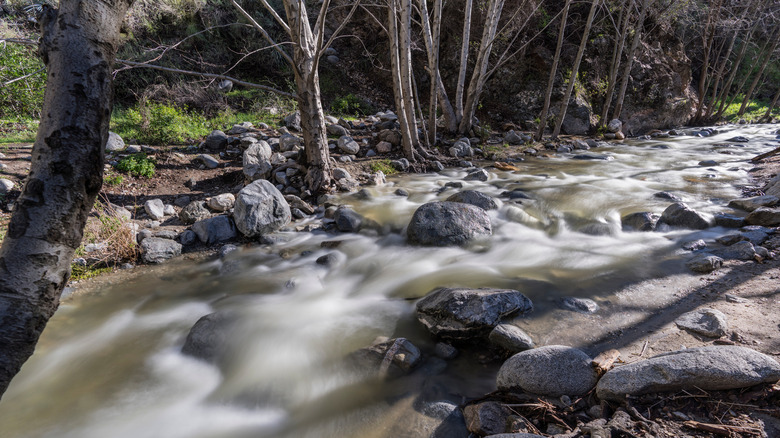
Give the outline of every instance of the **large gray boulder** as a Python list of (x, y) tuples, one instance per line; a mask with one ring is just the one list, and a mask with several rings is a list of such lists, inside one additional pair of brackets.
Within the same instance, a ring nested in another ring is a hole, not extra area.
[(215, 130), (210, 133), (205, 140), (205, 147), (210, 150), (214, 151), (218, 151), (223, 149), (227, 146), (228, 142), (228, 137), (223, 131)]
[(430, 293), (416, 304), (417, 317), (434, 335), (451, 339), (466, 339), (486, 336), (504, 317), (518, 312), (522, 313), (532, 310), (533, 306), (531, 301), (524, 294), (515, 290), (482, 288), (478, 289), (460, 288), (440, 288)]
[(473, 149), (471, 147), (469, 138), (461, 138), (454, 143), (452, 147), (449, 148), (449, 152), (450, 156), (458, 158), (459, 157), (469, 157), (474, 155)]
[(444, 246), (463, 245), (480, 236), (488, 236), (492, 234), (492, 228), (490, 219), (485, 210), (472, 205), (458, 202), (432, 202), (420, 206), (414, 213), (407, 230), (408, 239), (412, 243), (430, 246)]
[(238, 230), (243, 234), (249, 237), (267, 234), (278, 230), (290, 222), (291, 218), (290, 207), (281, 192), (267, 180), (257, 180), (243, 188), (238, 194), (234, 207), (234, 217)]
[(686, 266), (691, 270), (698, 273), (709, 273), (722, 267), (723, 259), (715, 255), (707, 253), (699, 254), (694, 256), (686, 262)]
[(749, 212), (751, 212), (761, 207), (769, 207), (776, 206), (780, 200), (778, 197), (770, 195), (765, 195), (761, 196), (758, 196), (747, 198), (736, 199), (732, 200), (728, 203), (728, 207), (743, 210)]
[(780, 225), (780, 208), (760, 207), (753, 211), (745, 218), (745, 222), (750, 225), (758, 225), (770, 227), (774, 227)]
[(675, 227), (679, 227), (693, 229), (705, 229), (709, 227), (709, 222), (702, 215), (688, 207), (685, 203), (677, 202), (666, 208), (662, 214), (658, 222), (666, 224)]
[(273, 170), (273, 166), (271, 162), (272, 150), (267, 142), (260, 140), (250, 145), (243, 153), (243, 172), (246, 178), (250, 181), (254, 181), (258, 179), (267, 179)]
[(353, 155), (358, 153), (360, 149), (359, 145), (351, 136), (347, 135), (342, 135), (338, 140), (338, 147), (342, 152)]
[(555, 345), (542, 347), (521, 352), (511, 357), (501, 366), (497, 378), (497, 385), (499, 390), (519, 390), (540, 395), (558, 397), (564, 395), (574, 396), (586, 394), (595, 386), (598, 380), (598, 374), (591, 364), (591, 358), (585, 353), (580, 350), (565, 346)]
[(236, 315), (226, 312), (215, 312), (202, 317), (193, 325), (188, 334), (182, 349), (183, 354), (191, 356), (211, 362), (216, 361), (223, 354), (227, 347), (231, 331), (234, 329), (237, 320)]
[(125, 149), (125, 143), (121, 137), (117, 134), (109, 130), (109, 136), (106, 143), (105, 148), (106, 152), (114, 152), (121, 151)]
[(642, 361), (614, 368), (606, 373), (599, 382), (596, 389), (597, 396), (602, 399), (620, 402), (628, 395), (637, 395), (654, 392), (677, 391), (688, 389), (713, 390), (723, 390), (747, 387), (763, 383), (771, 383), (780, 380), (780, 364), (774, 359), (762, 353), (741, 346), (706, 346), (667, 353)]
[(142, 259), (145, 263), (152, 264), (158, 264), (181, 254), (182, 246), (180, 243), (167, 239), (155, 237), (147, 237), (140, 242)]
[(198, 221), (192, 225), (192, 229), (197, 235), (201, 242), (207, 244), (211, 244), (230, 240), (237, 237), (236, 227), (231, 219), (226, 214), (213, 217)]
[(164, 216), (164, 212), (165, 206), (162, 200), (158, 199), (149, 199), (144, 204), (144, 209), (150, 218), (154, 220), (161, 220)]
[(490, 210), (497, 209), (498, 206), (493, 197), (478, 191), (472, 190), (465, 190), (449, 196), (445, 201), (452, 202), (457, 202), (469, 204), (476, 206), (485, 210)]
[(300, 111), (296, 111), (287, 115), (284, 119), (284, 123), (287, 128), (300, 132), (302, 131), (301, 122), (301, 116)]

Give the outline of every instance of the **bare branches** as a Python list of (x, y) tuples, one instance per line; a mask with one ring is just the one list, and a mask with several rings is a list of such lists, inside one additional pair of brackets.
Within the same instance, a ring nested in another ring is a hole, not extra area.
[[(281, 55), (290, 65), (294, 67), (295, 65), (291, 57), (279, 46), (262, 26), (249, 14), (238, 4), (236, 0), (231, 0), (232, 3), (237, 10), (253, 25), (263, 36)], [(289, 34), (290, 32), (288, 25), (286, 29)]]
[(19, 81), (26, 79), (35, 75), (45, 70), (45, 67), (42, 68), (36, 71), (23, 76), (18, 77), (2, 83), (3, 87)]

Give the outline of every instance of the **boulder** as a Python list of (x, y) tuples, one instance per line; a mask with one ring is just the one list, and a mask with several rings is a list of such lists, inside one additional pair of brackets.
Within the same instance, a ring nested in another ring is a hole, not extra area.
[(677, 202), (666, 208), (659, 219), (659, 223), (663, 223), (675, 227), (680, 227), (692, 229), (705, 229), (709, 227), (709, 222), (697, 212), (689, 208), (685, 203)]
[(211, 212), (206, 207), (204, 201), (193, 201), (183, 208), (179, 214), (180, 221), (185, 224), (194, 224), (195, 222), (211, 217)]
[(227, 211), (232, 208), (235, 202), (235, 196), (230, 193), (225, 193), (209, 198), (206, 204), (210, 209), (219, 212), (223, 212)]
[(577, 94), (571, 98), (563, 121), (561, 126), (563, 133), (571, 135), (585, 135), (589, 132), (593, 122), (593, 113), (590, 105), (583, 95)]
[(497, 385), (499, 390), (517, 390), (545, 396), (559, 397), (563, 395), (574, 396), (586, 394), (595, 386), (598, 380), (598, 375), (596, 371), (591, 365), (591, 358), (585, 353), (580, 350), (565, 346), (556, 345), (542, 347), (517, 353), (506, 361), (499, 370), (497, 378)]
[(465, 407), (463, 411), (467, 428), (469, 432), (478, 436), (486, 436), (498, 434), (505, 432), (509, 429), (509, 417), (516, 415), (510, 408), (500, 403), (491, 401), (481, 402), (483, 403), (471, 404)]
[(2, 178), (0, 178), (0, 194), (6, 194), (13, 190), (14, 186), (15, 186), (14, 182), (8, 179)]
[(378, 133), (377, 137), (379, 141), (387, 142), (394, 146), (400, 146), (402, 139), (400, 132), (394, 130), (388, 129), (384, 129)]
[(258, 141), (252, 144), (243, 152), (243, 173), (248, 181), (254, 181), (260, 179), (267, 179), (273, 170), (273, 166), (271, 162), (272, 152), (271, 148), (266, 141)]
[(753, 211), (745, 218), (745, 222), (750, 225), (758, 225), (770, 227), (774, 227), (780, 225), (780, 208), (760, 207)]
[(691, 270), (698, 273), (708, 273), (718, 269), (722, 266), (723, 260), (722, 258), (712, 254), (708, 254), (697, 254), (686, 262), (686, 266)]
[(338, 148), (343, 152), (352, 155), (359, 153), (360, 148), (359, 144), (350, 136), (346, 135), (342, 135), (338, 140)]
[(241, 233), (249, 237), (266, 234), (278, 230), (290, 222), (291, 218), (290, 208), (282, 193), (267, 180), (257, 180), (243, 188), (238, 194), (234, 207), (234, 218), (236, 222), (236, 226)]
[(284, 118), (284, 125), (288, 128), (298, 132), (302, 132), (301, 123), (301, 118), (300, 111), (296, 111), (289, 114)]
[(653, 358), (614, 368), (606, 373), (600, 380), (596, 389), (599, 399), (620, 402), (628, 395), (634, 396), (654, 392), (689, 390), (723, 390), (747, 387), (763, 383), (772, 383), (780, 380), (780, 364), (773, 358), (748, 348), (737, 346), (705, 346), (707, 347), (692, 348), (660, 355)]
[(703, 308), (682, 315), (674, 322), (678, 327), (704, 336), (716, 338), (726, 335), (728, 328), (727, 320), (725, 314), (717, 310), (708, 308)]
[(219, 130), (214, 130), (206, 137), (204, 145), (208, 149), (212, 151), (219, 151), (223, 149), (227, 146), (228, 142), (228, 136), (223, 132)]
[(764, 195), (755, 197), (736, 199), (732, 200), (728, 203), (728, 207), (745, 211), (751, 212), (761, 207), (772, 207), (777, 205), (780, 200), (778, 197), (770, 195)]
[(393, 146), (392, 143), (385, 141), (380, 141), (376, 146), (376, 151), (381, 154), (386, 154), (392, 151)]
[(211, 155), (207, 154), (200, 154), (192, 161), (200, 161), (206, 168), (213, 169), (219, 167), (219, 162), (216, 158)]
[(105, 150), (108, 152), (116, 152), (121, 151), (125, 149), (125, 143), (123, 139), (117, 134), (113, 132), (109, 131), (109, 135), (106, 143)]
[(649, 212), (638, 212), (636, 213), (632, 213), (622, 217), (621, 221), (623, 228), (633, 229), (639, 231), (651, 231), (655, 230), (656, 225), (659, 219), (659, 215)]
[(337, 229), (342, 232), (358, 232), (362, 228), (364, 220), (363, 216), (351, 209), (343, 206), (337, 209), (333, 216)]
[(391, 377), (399, 377), (410, 372), (421, 363), (422, 356), (419, 349), (412, 343), (404, 338), (393, 338), (356, 351), (350, 354), (348, 359), (353, 365), (357, 366), (363, 371), (367, 371), (371, 374), (379, 373), (381, 375), (385, 374)]
[(487, 171), (483, 169), (477, 169), (470, 172), (464, 177), (464, 181), (486, 181), (489, 179), (489, 175)]
[(182, 245), (180, 243), (167, 239), (155, 237), (147, 237), (140, 242), (142, 259), (145, 263), (154, 264), (158, 264), (181, 254)]
[(622, 122), (618, 119), (611, 119), (607, 126), (608, 131), (614, 133), (620, 132), (622, 128)]
[(180, 243), (184, 246), (188, 246), (194, 244), (198, 239), (197, 235), (194, 231), (190, 230), (184, 230), (178, 237)]
[(411, 243), (430, 246), (442, 246), (463, 245), (480, 236), (488, 236), (492, 234), (492, 228), (490, 219), (484, 209), (468, 204), (453, 202), (432, 202), (420, 206), (415, 212), (407, 229), (408, 239)]
[(533, 306), (530, 300), (524, 294), (515, 290), (482, 288), (478, 289), (460, 288), (442, 288), (432, 291), (416, 304), (417, 317), (434, 335), (451, 339), (466, 339), (486, 336), (504, 317), (520, 312), (523, 313), (532, 310)]
[(153, 199), (147, 200), (144, 204), (144, 209), (151, 219), (160, 221), (164, 216), (164, 209), (165, 207), (163, 201), (159, 199)]
[(509, 144), (512, 145), (520, 145), (525, 143), (525, 138), (513, 130), (509, 130), (504, 136), (504, 141)]
[(343, 136), (348, 135), (348, 132), (346, 128), (337, 124), (329, 124), (326, 129), (328, 134), (340, 137)]
[(247, 132), (254, 127), (251, 122), (243, 122), (238, 124), (234, 124), (228, 132), (227, 134), (232, 135), (238, 135), (243, 134)]
[(712, 251), (718, 256), (724, 259), (737, 260), (754, 260), (757, 254), (757, 250), (751, 242), (747, 241), (740, 241), (724, 248)]
[(473, 149), (471, 147), (470, 142), (468, 138), (461, 138), (454, 143), (452, 147), (449, 148), (449, 152), (450, 156), (458, 158), (461, 157), (469, 157), (474, 155)]
[(493, 210), (499, 208), (493, 197), (478, 191), (472, 190), (465, 190), (452, 195), (445, 200), (448, 202), (457, 202), (469, 204), (476, 206), (485, 210)]
[(490, 333), (488, 337), (491, 343), (496, 346), (511, 353), (516, 353), (534, 348), (534, 343), (532, 339), (527, 333), (517, 326), (510, 324), (498, 324)]
[(744, 218), (737, 216), (729, 214), (723, 213), (716, 213), (714, 217), (714, 221), (716, 226), (721, 226), (727, 228), (741, 228), (744, 224)]
[(231, 219), (227, 216), (223, 215), (219, 215), (214, 217), (198, 221), (192, 225), (192, 229), (197, 235), (201, 242), (207, 244), (211, 244), (225, 241), (233, 239), (237, 236), (236, 227)]
[(202, 317), (193, 325), (188, 334), (182, 349), (183, 354), (191, 356), (210, 362), (216, 361), (225, 352), (230, 335), (236, 324), (236, 315), (225, 312), (215, 312)]

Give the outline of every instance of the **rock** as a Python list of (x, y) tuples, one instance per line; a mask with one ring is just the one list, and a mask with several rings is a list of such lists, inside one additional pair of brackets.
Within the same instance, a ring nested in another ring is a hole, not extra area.
[(141, 150), (141, 146), (137, 145), (127, 145), (125, 152), (129, 154), (133, 154), (140, 153), (142, 149)]
[(637, 212), (622, 217), (621, 221), (623, 228), (628, 228), (640, 231), (654, 231), (657, 223), (659, 219), (659, 215), (649, 212)]
[(772, 207), (777, 205), (780, 199), (775, 196), (769, 195), (765, 195), (763, 196), (759, 196), (732, 200), (728, 203), (728, 207), (745, 211), (751, 212), (761, 207)]
[(209, 208), (215, 211), (219, 212), (223, 212), (227, 211), (232, 208), (235, 202), (235, 196), (230, 193), (224, 193), (209, 199), (206, 204)]
[(722, 213), (716, 213), (714, 217), (715, 225), (720, 226), (727, 228), (741, 228), (744, 224), (744, 218), (733, 215)]
[(561, 126), (563, 133), (571, 135), (585, 135), (591, 130), (593, 116), (592, 109), (585, 97), (579, 93), (575, 93), (569, 101), (567, 111)]
[(749, 240), (741, 234), (737, 233), (732, 233), (730, 234), (724, 235), (717, 238), (715, 240), (722, 245), (726, 246), (730, 246), (735, 244), (739, 242)]
[(515, 325), (509, 324), (498, 324), (490, 333), (488, 337), (492, 344), (505, 350), (513, 354), (534, 348), (534, 343), (531, 337), (524, 331)]
[(231, 219), (227, 216), (223, 215), (219, 215), (214, 217), (198, 221), (192, 225), (192, 229), (197, 235), (202, 243), (209, 244), (231, 240), (237, 237), (236, 227)]
[(437, 357), (448, 360), (454, 359), (459, 353), (457, 349), (451, 345), (447, 343), (441, 342), (437, 342), (434, 348), (434, 353)]
[(464, 179), (466, 181), (486, 181), (490, 178), (488, 172), (483, 169), (478, 169), (468, 173)]
[(142, 259), (145, 263), (154, 264), (158, 264), (181, 254), (182, 245), (172, 240), (155, 237), (147, 237), (140, 242)]
[(458, 288), (440, 288), (431, 292), (419, 301), (416, 306), (417, 317), (434, 335), (450, 339), (466, 339), (485, 336), (505, 317), (519, 312), (524, 313), (531, 310), (533, 306), (531, 302), (524, 294), (515, 290), (482, 288), (478, 289)]
[(514, 415), (512, 410), (501, 403), (490, 401), (480, 403), (467, 405), (463, 410), (466, 424), (468, 431), (479, 436), (485, 436), (499, 434), (508, 431), (509, 416)]
[(409, 192), (401, 187), (394, 192), (395, 195), (403, 197), (407, 197), (409, 196)]
[(385, 154), (391, 152), (393, 147), (392, 143), (385, 141), (380, 141), (376, 146), (376, 151), (381, 154)]
[(678, 327), (704, 336), (716, 338), (726, 335), (728, 328), (727, 320), (725, 314), (715, 309), (705, 308), (686, 313), (680, 316), (675, 322)]
[(614, 134), (616, 140), (623, 140), (626, 138), (624, 133), (622, 132), (618, 132)]
[(595, 160), (610, 161), (615, 159), (611, 156), (610, 155), (590, 153), (583, 154), (579, 154), (572, 157), (573, 159), (580, 160)]
[(572, 311), (582, 313), (595, 313), (599, 308), (598, 304), (594, 301), (590, 299), (584, 298), (570, 297), (566, 297), (561, 300), (561, 304), (562, 308)]
[(202, 317), (193, 325), (188, 334), (182, 349), (183, 354), (195, 357), (210, 362), (215, 362), (225, 351), (232, 332), (236, 324), (236, 316), (231, 313), (223, 312), (216, 312)]
[(157, 237), (159, 238), (171, 240), (175, 240), (177, 238), (177, 234), (175, 231), (169, 230), (160, 230), (162, 231), (155, 232), (152, 237)]
[(397, 170), (401, 171), (403, 172), (408, 170), (410, 166), (410, 165), (409, 161), (405, 158), (401, 158), (403, 159), (395, 160), (391, 161), (391, 166)]
[(192, 161), (199, 161), (204, 164), (206, 168), (213, 169), (219, 167), (219, 161), (211, 155), (207, 154), (200, 154)]
[(725, 140), (726, 142), (741, 143), (745, 143), (749, 142), (749, 138), (742, 136), (738, 136)]
[(284, 118), (284, 125), (288, 128), (298, 132), (302, 132), (301, 123), (301, 118), (300, 111), (296, 111), (289, 114)]
[(125, 143), (123, 139), (117, 134), (109, 130), (109, 135), (106, 143), (105, 150), (108, 152), (116, 152), (121, 151), (125, 149)]
[(210, 217), (211, 215), (210, 211), (205, 207), (205, 203), (202, 201), (193, 201), (183, 208), (179, 214), (179, 218), (183, 224), (192, 224), (196, 222)]
[(497, 385), (499, 390), (519, 390), (540, 395), (558, 397), (563, 395), (574, 396), (586, 394), (595, 386), (598, 380), (598, 375), (596, 371), (591, 365), (591, 358), (585, 353), (580, 350), (565, 346), (554, 345), (542, 347), (517, 353), (506, 361), (500, 368), (497, 378)]
[(780, 208), (760, 207), (750, 213), (745, 219), (745, 223), (752, 225), (758, 225), (772, 227), (780, 225)]
[(504, 141), (509, 144), (512, 145), (520, 145), (525, 143), (525, 139), (520, 135), (513, 130), (509, 130), (504, 136)]
[(590, 147), (585, 141), (579, 140), (574, 140), (574, 145), (575, 149), (584, 150), (588, 150), (591, 148)]
[(400, 146), (402, 139), (400, 132), (393, 130), (389, 129), (385, 129), (378, 133), (377, 137), (380, 142), (387, 142), (394, 146)]
[(279, 150), (282, 152), (290, 152), (302, 145), (302, 140), (298, 137), (294, 135), (288, 133), (283, 135), (279, 139)]
[(153, 234), (150, 230), (145, 229), (139, 231), (136, 235), (136, 242), (140, 244), (143, 240), (154, 235)]
[(614, 133), (620, 132), (622, 128), (622, 122), (618, 119), (613, 119), (608, 123), (607, 127), (608, 131)]
[(278, 230), (290, 222), (291, 218), (291, 213), (289, 205), (279, 190), (266, 180), (257, 180), (242, 189), (238, 194), (234, 207), (234, 216), (238, 230), (243, 234), (249, 237), (266, 234)]
[(705, 229), (709, 227), (709, 222), (697, 212), (689, 208), (685, 203), (677, 202), (666, 208), (659, 219), (659, 223), (663, 223), (672, 226), (694, 229)]
[(761, 245), (768, 239), (769, 235), (773, 230), (769, 228), (764, 227), (755, 225), (742, 227), (740, 231), (742, 236), (749, 241), (754, 245)]
[(348, 135), (348, 132), (346, 128), (337, 124), (329, 124), (326, 129), (328, 134), (331, 135), (337, 136), (339, 137)]
[(359, 144), (350, 136), (346, 135), (342, 135), (338, 140), (338, 148), (343, 152), (352, 155), (359, 153), (360, 148)]
[(672, 193), (668, 192), (658, 192), (653, 195), (653, 196), (660, 199), (665, 199), (676, 202), (681, 202), (682, 200), (680, 197)]
[(360, 231), (365, 218), (350, 208), (342, 206), (337, 209), (334, 215), (334, 219), (337, 229), (342, 232), (356, 232)]
[(701, 161), (697, 164), (700, 166), (707, 167), (716, 166), (720, 164), (717, 161), (713, 160), (703, 160), (705, 161)]
[(749, 260), (754, 260), (757, 254), (756, 249), (750, 241), (741, 241), (725, 248), (719, 249), (713, 252), (718, 256), (724, 259)]
[(476, 206), (485, 210), (493, 210), (498, 208), (498, 205), (492, 197), (481, 192), (473, 190), (465, 190), (452, 195), (445, 200), (448, 202), (457, 202), (469, 204)]
[(243, 153), (243, 173), (247, 180), (251, 182), (260, 179), (265, 179), (269, 177), (273, 169), (271, 161), (272, 153), (271, 147), (264, 141), (259, 141), (250, 145)]
[(155, 220), (161, 220), (164, 216), (164, 209), (165, 207), (163, 201), (159, 199), (153, 199), (147, 200), (144, 204), (144, 209), (151, 219)]
[(461, 157), (469, 157), (474, 155), (473, 149), (471, 147), (470, 142), (468, 138), (461, 138), (453, 144), (453, 146), (449, 148), (449, 152), (450, 156), (458, 158)]
[[(377, 373), (381, 375), (386, 374), (392, 377), (397, 377), (409, 373), (420, 363), (422, 356), (418, 348), (412, 343), (404, 338), (394, 338), (356, 351), (349, 355), (348, 360), (364, 371), (368, 371), (372, 374)], [(392, 354), (392, 359), (388, 356)]]
[(689, 241), (682, 244), (682, 248), (687, 251), (698, 251), (703, 249), (707, 247), (707, 246), (706, 242), (702, 239), (698, 239), (698, 240)]
[(780, 364), (771, 357), (745, 347), (733, 346), (708, 346), (697, 348), (692, 348), (664, 354), (642, 361), (614, 368), (606, 373), (599, 382), (595, 392), (600, 399), (618, 402), (624, 401), (627, 394), (631, 396), (654, 392), (689, 390), (723, 390), (747, 387), (763, 383), (774, 383), (780, 379)]
[(188, 246), (194, 244), (198, 240), (198, 236), (194, 231), (190, 230), (184, 230), (178, 237), (179, 242), (184, 246)]
[(234, 124), (228, 132), (227, 134), (230, 135), (238, 135), (243, 134), (247, 132), (251, 129), (253, 128), (253, 124), (250, 122), (243, 122), (239, 124)]
[(206, 148), (212, 151), (219, 151), (223, 149), (227, 146), (228, 142), (228, 136), (223, 132), (219, 130), (213, 130), (206, 138), (204, 144)]
[(488, 236), (492, 234), (492, 228), (489, 216), (483, 209), (469, 204), (450, 202), (432, 202), (420, 206), (415, 212), (407, 228), (408, 239), (411, 243), (430, 246), (440, 246), (463, 245), (480, 236)]

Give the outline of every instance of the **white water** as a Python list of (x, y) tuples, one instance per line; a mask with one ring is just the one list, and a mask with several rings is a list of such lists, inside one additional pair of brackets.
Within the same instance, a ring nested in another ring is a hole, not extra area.
[[(231, 254), (226, 260), (197, 266), (180, 266), (156, 279), (148, 279), (94, 296), (66, 300), (47, 328), (36, 352), (0, 402), (0, 437), (136, 438), (140, 437), (387, 436), (429, 436), (438, 422), (419, 413), (412, 400), (421, 393), (429, 400), (460, 401), (492, 390), (496, 364), (481, 364), (476, 356), (464, 354), (440, 373), (425, 370), (385, 386), (350, 373), (340, 360), (350, 352), (370, 344), (378, 336), (406, 336), (429, 356), (434, 342), (414, 318), (414, 300), (439, 286), (500, 287), (520, 289), (534, 301), (535, 311), (517, 321), (539, 344), (562, 343), (587, 348), (606, 333), (633, 321), (665, 298), (615, 294), (626, 285), (645, 279), (683, 271), (680, 242), (715, 236), (725, 230), (716, 228), (697, 232), (682, 230), (646, 233), (620, 231), (620, 216), (637, 211), (661, 212), (671, 201), (652, 197), (658, 190), (676, 193), (691, 207), (706, 214), (724, 211), (727, 201), (740, 196), (739, 184), (746, 184), (751, 157), (777, 146), (776, 126), (722, 127), (718, 135), (705, 138), (684, 137), (631, 142), (590, 151), (615, 157), (613, 161), (577, 161), (568, 155), (518, 162), (519, 172), (492, 171), (488, 182), (463, 182), (463, 189), (475, 189), (498, 197), (502, 191), (521, 188), (534, 199), (517, 204), (507, 201), (491, 215), (495, 235), (468, 248), (423, 248), (406, 246), (401, 230), (421, 203), (449, 197), (459, 189), (438, 190), (447, 182), (461, 181), (466, 171), (452, 169), (437, 175), (404, 176), (383, 187), (371, 188), (372, 199), (343, 198), (360, 212), (380, 223), (388, 232), (381, 235), (328, 235), (324, 233), (285, 233), (287, 242)], [(201, 316), (217, 310), (232, 310), (242, 314), (240, 329), (230, 343), (230, 357), (217, 367), (179, 353), (188, 330)], [(602, 307), (595, 315), (580, 315), (557, 308), (557, 297), (577, 296), (595, 299)], [(595, 223), (606, 224), (611, 234), (596, 236), (578, 231)], [(745, 147), (716, 145), (738, 134), (751, 138)], [(337, 263), (327, 268), (316, 264), (316, 258), (336, 250)], [(325, 240), (344, 240), (337, 250), (320, 248)], [(399, 186), (411, 192), (408, 199), (393, 194)], [(718, 160), (719, 166), (701, 167), (699, 161)], [(662, 143), (671, 149), (653, 148)]]

